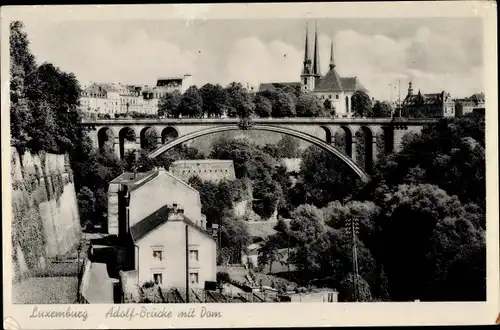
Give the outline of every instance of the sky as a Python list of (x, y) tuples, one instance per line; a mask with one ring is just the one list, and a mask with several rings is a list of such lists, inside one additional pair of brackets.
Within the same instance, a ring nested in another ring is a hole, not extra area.
[[(304, 55), (305, 26), (309, 26), (311, 49), (315, 24), (314, 20), (295, 19), (237, 20), (153, 20), (73, 21), (24, 21), (31, 49), (39, 63), (47, 61), (67, 72), (73, 72), (82, 84), (91, 81), (154, 85), (158, 77), (192, 74), (191, 82), (199, 87), (207, 82), (225, 84), (234, 81), (256, 85), (265, 82), (286, 82), (299, 81)], [(317, 20), (321, 68), (324, 75), (328, 69), (331, 43), (333, 39), (336, 69), (341, 76), (356, 76), (376, 100), (397, 100), (400, 88), (402, 98), (407, 94), (408, 82), (412, 81), (414, 90), (424, 93), (447, 91), (454, 97), (463, 97), (483, 91), (483, 29), (480, 18), (465, 18), (346, 19), (332, 18)]]

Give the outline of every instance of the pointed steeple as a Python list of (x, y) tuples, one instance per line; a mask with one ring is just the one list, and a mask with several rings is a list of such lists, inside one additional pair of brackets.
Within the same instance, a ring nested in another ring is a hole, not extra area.
[(329, 66), (330, 70), (334, 69), (335, 68), (334, 57), (334, 53), (333, 38), (331, 41), (331, 51), (330, 62)]
[(313, 73), (317, 76), (321, 76), (320, 69), (319, 47), (318, 44), (318, 33), (317, 22), (315, 25), (315, 32), (314, 49), (313, 68)]
[(310, 65), (311, 61), (309, 57), (309, 51), (308, 30), (308, 26), (306, 22), (306, 29), (305, 42), (305, 46), (303, 68), (303, 74), (307, 74), (310, 73)]

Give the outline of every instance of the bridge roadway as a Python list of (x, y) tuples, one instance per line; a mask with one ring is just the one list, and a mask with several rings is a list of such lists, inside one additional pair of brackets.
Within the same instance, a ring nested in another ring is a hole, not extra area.
[[(385, 152), (399, 149), (403, 135), (408, 132), (419, 133), (425, 124), (435, 123), (438, 119), (377, 118), (343, 118), (321, 117), (309, 118), (297, 117), (295, 118), (254, 118), (250, 129), (261, 130), (290, 135), (316, 145), (331, 153), (346, 163), (362, 178), (370, 170), (377, 157), (377, 141), (383, 137)], [(192, 139), (223, 131), (238, 130), (239, 118), (164, 118), (160, 119), (83, 119), (81, 124), (90, 128), (88, 134), (96, 148), (100, 148), (106, 143), (111, 143), (119, 157), (124, 157), (125, 131), (131, 130), (135, 139), (136, 148), (142, 148), (145, 134), (148, 130), (152, 130), (156, 135), (158, 148), (151, 153), (150, 157), (156, 157), (175, 146)], [(365, 165), (356, 167), (357, 133), (361, 131), (365, 134)], [(339, 146), (337, 136), (340, 132), (344, 137), (343, 144)]]

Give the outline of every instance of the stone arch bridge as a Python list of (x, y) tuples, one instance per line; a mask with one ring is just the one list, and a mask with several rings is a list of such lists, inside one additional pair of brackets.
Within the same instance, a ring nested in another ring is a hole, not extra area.
[[(354, 170), (361, 179), (366, 181), (381, 147), (387, 152), (399, 149), (403, 135), (408, 132), (419, 133), (425, 124), (436, 122), (438, 119), (374, 118), (258, 118), (252, 120), (252, 125), (250, 129), (268, 131), (290, 135), (316, 145), (338, 157)], [(143, 148), (145, 143), (148, 132), (156, 137), (156, 149), (148, 155), (154, 158), (175, 146), (195, 138), (219, 132), (239, 129), (239, 118), (193, 119), (182, 119), (102, 119), (94, 120), (84, 119), (81, 124), (89, 128), (88, 134), (92, 141), (95, 148), (102, 148), (105, 144), (112, 145), (118, 157), (123, 158), (125, 151), (125, 144), (135, 144), (134, 148)], [(365, 154), (364, 164), (359, 165), (357, 161), (358, 144), (362, 144)]]

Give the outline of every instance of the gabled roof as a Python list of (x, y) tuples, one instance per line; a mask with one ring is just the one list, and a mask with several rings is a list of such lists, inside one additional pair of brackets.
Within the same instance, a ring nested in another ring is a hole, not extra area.
[(334, 68), (327, 72), (327, 73), (319, 82), (319, 84), (315, 87), (315, 91), (318, 90), (339, 91), (339, 92), (344, 91), (342, 83), (340, 76), (337, 71)]
[(368, 94), (368, 90), (362, 85), (357, 77), (344, 77), (346, 78), (341, 78), (342, 85), (345, 91), (362, 91)]
[[(171, 209), (171, 205), (165, 205), (145, 218), (134, 225), (130, 229), (130, 233), (134, 241), (137, 242), (148, 234), (168, 221), (168, 216)], [(184, 222), (196, 230), (210, 238), (214, 240), (214, 237), (193, 222), (184, 215), (181, 218), (183, 222)]]
[(314, 91), (331, 91), (338, 92), (347, 91), (352, 92), (359, 91), (368, 92), (368, 90), (362, 85), (357, 77), (341, 77), (335, 69), (336, 68), (332, 68), (324, 77), (320, 79), (315, 88)]

